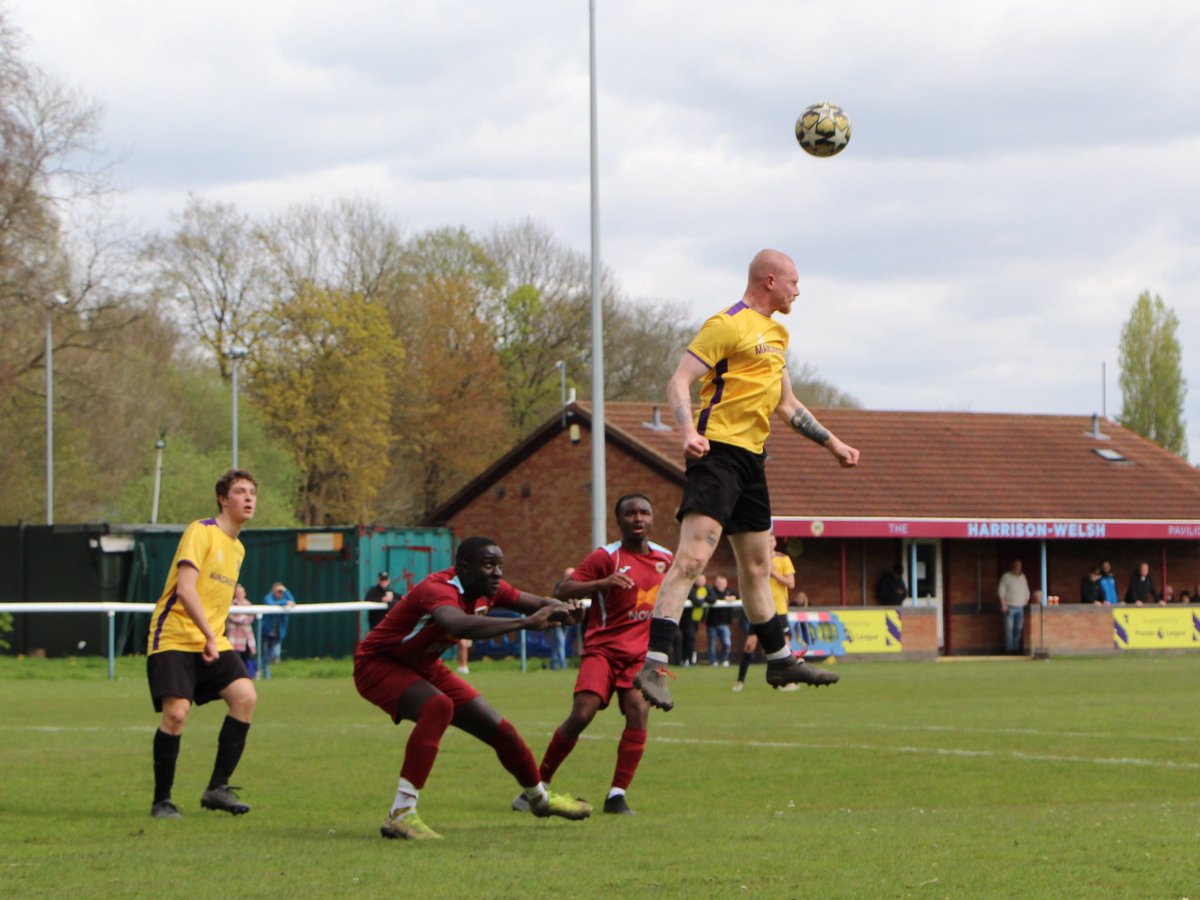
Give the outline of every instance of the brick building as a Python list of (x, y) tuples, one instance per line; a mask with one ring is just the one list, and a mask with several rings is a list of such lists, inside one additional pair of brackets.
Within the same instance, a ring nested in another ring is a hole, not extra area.
[[(1195, 589), (1200, 579), (1200, 473), (1184, 460), (1112, 422), (1095, 417), (832, 409), (819, 411), (822, 422), (863, 453), (859, 468), (842, 471), (825, 451), (781, 428), (768, 444), (768, 469), (776, 533), (789, 539), (788, 550), (797, 568), (797, 586), (815, 607), (873, 606), (875, 580), (898, 561), (915, 596), (905, 603), (936, 610), (937, 646), (945, 653), (988, 653), (1003, 645), (995, 584), (1013, 558), (1021, 558), (1031, 586), (1063, 599), (1052, 629), (1068, 621), (1062, 640), (1082, 651), (1111, 645), (1112, 615), (1102, 609), (1083, 610), (1078, 604), (1081, 579), (1091, 567), (1107, 557), (1123, 581), (1145, 559), (1158, 585)], [(491, 534), (506, 548), (506, 578), (529, 589), (548, 591), (566, 566), (580, 561), (591, 549), (590, 405), (576, 402), (567, 409), (578, 441), (555, 415), (434, 512), (424, 524), (447, 525), (460, 537), (475, 533)], [(665, 423), (655, 403), (606, 403), (607, 494), (610, 504), (622, 493), (638, 490), (652, 498), (657, 514), (654, 540), (673, 549), (679, 532), (673, 517), (684, 479), (678, 432)], [(723, 542), (708, 570), (737, 578), (727, 541)]]

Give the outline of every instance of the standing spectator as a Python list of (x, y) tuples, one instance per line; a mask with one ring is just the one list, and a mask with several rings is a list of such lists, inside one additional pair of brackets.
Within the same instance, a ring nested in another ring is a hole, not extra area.
[(1106, 559), (1101, 562), (1099, 584), (1103, 603), (1116, 606), (1120, 600), (1117, 584), (1110, 561)]
[(1030, 590), (1026, 577), (1023, 573), (1021, 559), (1014, 559), (1009, 570), (1001, 577), (998, 588), (998, 594), (1002, 612), (1004, 616), (1005, 648), (1008, 653), (1020, 653), (1021, 649), (1025, 610), (1030, 600)]
[[(377, 577), (377, 582), (365, 591), (364, 602), (373, 602), (390, 603), (394, 601), (394, 593), (390, 587), (390, 574), (386, 571), (380, 571)], [(369, 629), (375, 627), (386, 615), (388, 609), (368, 610), (368, 617)]]
[(707, 601), (709, 605), (705, 621), (708, 638), (708, 649), (710, 665), (714, 666), (730, 667), (731, 640), (732, 607), (716, 605), (725, 602), (729, 596), (727, 577), (723, 575), (717, 575)]
[(1125, 603), (1135, 605), (1140, 607), (1147, 603), (1158, 603), (1158, 595), (1150, 571), (1149, 562), (1143, 561), (1131, 577), (1125, 596)]
[(1104, 605), (1105, 601), (1101, 583), (1101, 571), (1099, 567), (1093, 567), (1081, 581), (1081, 597), (1080, 602), (1084, 604)]
[(680, 664), (685, 667), (696, 664), (697, 657), (695, 648), (698, 624), (703, 620), (710, 590), (705, 575), (701, 574), (696, 579), (688, 594), (688, 604), (683, 611), (679, 624), (681, 640)]
[[(262, 632), (262, 652), (260, 656), (261, 677), (267, 679), (271, 677), (270, 666), (280, 661), (282, 643), (286, 635), (289, 617), (285, 614), (269, 614), (264, 617)], [(296, 601), (290, 591), (280, 582), (276, 582), (264, 597), (263, 605), (294, 607)]]
[(232, 647), (239, 655), (245, 666), (249, 677), (254, 678), (257, 669), (256, 654), (256, 644), (254, 630), (254, 615), (249, 613), (233, 613), (232, 607), (252, 605), (247, 598), (244, 586), (239, 582), (235, 588), (230, 614), (227, 619), (226, 634)]
[[(556, 625), (546, 631), (550, 646), (550, 670), (565, 670), (567, 666), (566, 650), (568, 629), (562, 625)], [(575, 571), (574, 567), (568, 567), (564, 570), (563, 577), (554, 585), (554, 594), (557, 595), (559, 587), (565, 582), (571, 579)]]
[(220, 698), (229, 708), (218, 736), (216, 757), (209, 785), (200, 798), (202, 808), (244, 814), (250, 809), (227, 784), (243, 753), (257, 696), (243, 663), (225, 636), (225, 626), (245, 551), (238, 534), (256, 510), (257, 484), (250, 472), (231, 468), (215, 484), (219, 516), (191, 522), (181, 537), (162, 593), (152, 614), (147, 651), (147, 675), (153, 706), (162, 717), (153, 742), (154, 797), (151, 810), (153, 818), (174, 819), (182, 817), (171, 797), (182, 731), (193, 704), (202, 705)]
[(883, 573), (877, 582), (875, 588), (875, 596), (879, 605), (888, 606), (900, 606), (908, 595), (907, 586), (903, 578), (903, 567), (897, 562), (890, 570)]

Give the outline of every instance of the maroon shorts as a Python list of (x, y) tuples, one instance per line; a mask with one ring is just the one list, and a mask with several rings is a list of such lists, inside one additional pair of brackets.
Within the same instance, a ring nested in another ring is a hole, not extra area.
[(580, 660), (580, 667), (575, 686), (575, 692), (588, 691), (597, 694), (601, 700), (601, 708), (607, 708), (615, 691), (633, 688), (633, 678), (641, 668), (644, 660), (637, 658), (614, 658), (599, 652), (585, 650)]
[(439, 659), (415, 669), (388, 657), (370, 657), (355, 659), (354, 674), (355, 686), (362, 697), (378, 706), (390, 715), (394, 722), (399, 722), (398, 705), (403, 693), (414, 684), (421, 681), (427, 682), (451, 699), (456, 709), (480, 695), (475, 688), (452, 672)]

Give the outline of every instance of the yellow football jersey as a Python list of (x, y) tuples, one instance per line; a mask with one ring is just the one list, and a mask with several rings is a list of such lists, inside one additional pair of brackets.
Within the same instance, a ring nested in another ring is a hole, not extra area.
[[(772, 578), (770, 584), (776, 614), (786, 614), (788, 610), (790, 592), (786, 585)], [(772, 556), (771, 564), (772, 570), (780, 576), (786, 576), (795, 573), (794, 565), (789, 556)]]
[(696, 419), (697, 431), (711, 440), (734, 445), (761, 454), (770, 431), (770, 417), (780, 401), (782, 372), (786, 364), (788, 334), (783, 325), (741, 302), (728, 309), (709, 318), (687, 349), (689, 353), (709, 367), (701, 381), (701, 406)]
[(182, 536), (170, 569), (163, 594), (157, 602), (151, 619), (147, 655), (167, 650), (203, 652), (205, 641), (203, 634), (188, 614), (176, 593), (178, 567), (188, 562), (198, 571), (197, 588), (207, 621), (217, 638), (218, 652), (233, 649), (225, 634), (226, 621), (245, 552), (241, 542), (222, 531), (214, 517), (192, 522)]

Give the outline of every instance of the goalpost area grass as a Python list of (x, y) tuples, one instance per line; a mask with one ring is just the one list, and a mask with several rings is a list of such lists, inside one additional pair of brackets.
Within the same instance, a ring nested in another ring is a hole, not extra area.
[[(842, 662), (838, 686), (786, 693), (769, 690), (756, 664), (742, 694), (730, 691), (737, 669), (678, 669), (675, 711), (652, 713), (647, 751), (628, 796), (635, 817), (602, 815), (623, 720), (615, 706), (601, 713), (555, 778), (554, 789), (585, 796), (598, 810), (587, 822), (540, 819), (508, 809), (518, 788), (487, 746), (451, 728), (420, 802), (422, 816), (444, 841), (384, 841), (377, 832), (394, 792), (409, 722), (396, 726), (354, 692), (349, 661), (284, 661), (260, 690), (246, 753), (233, 780), (253, 810), (240, 818), (199, 809), (225, 707), (218, 703), (194, 709), (184, 732), (174, 795), (185, 816), (177, 821), (152, 820), (151, 740), (158, 721), (147, 694), (143, 659), (119, 659), (116, 682), (107, 681), (105, 660), (0, 660), (0, 896), (586, 897), (599, 896), (735, 897), (993, 897), (1200, 897), (1200, 654), (1173, 656), (943, 662)], [(568, 711), (575, 672), (516, 671), (512, 664), (482, 662), (468, 676), (523, 735), (537, 758)]]

